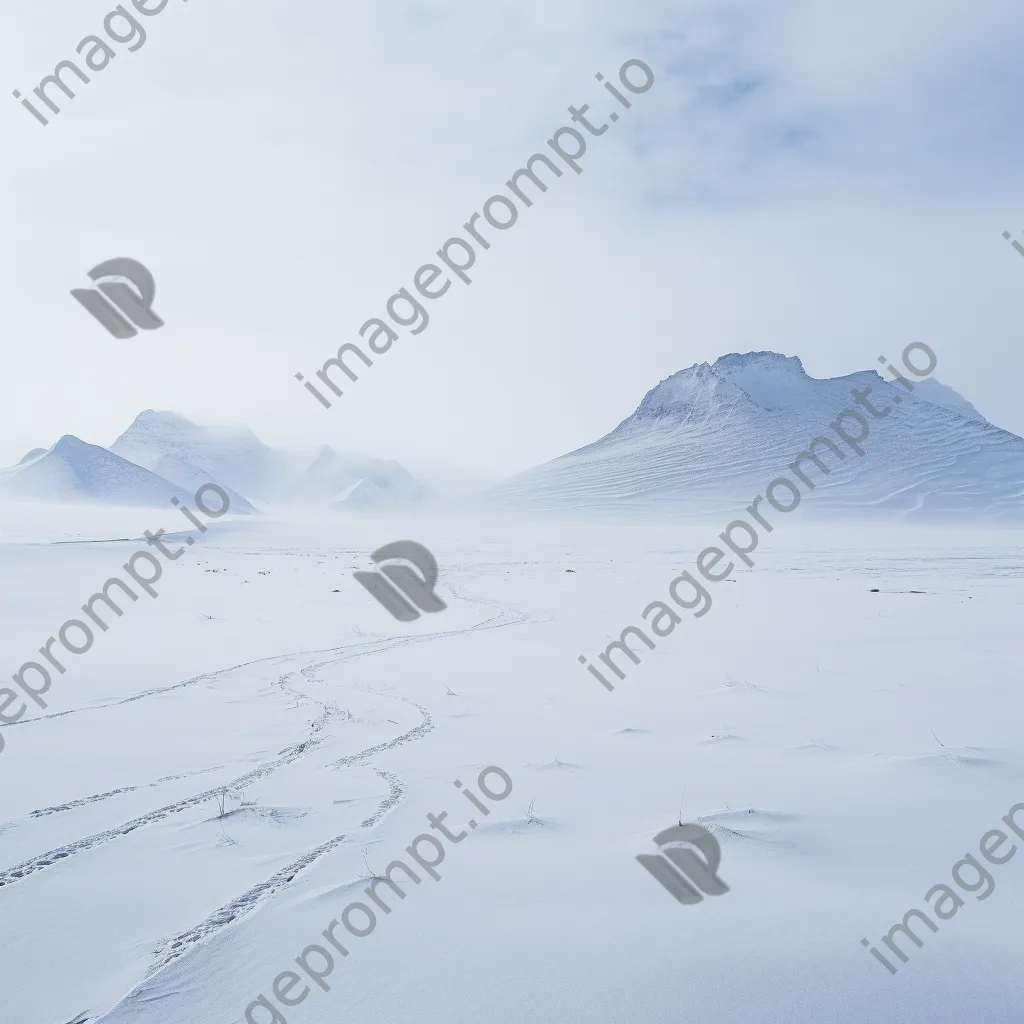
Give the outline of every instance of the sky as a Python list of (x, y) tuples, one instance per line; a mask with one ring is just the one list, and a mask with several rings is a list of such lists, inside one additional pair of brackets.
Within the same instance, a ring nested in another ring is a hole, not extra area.
[[(68, 433), (106, 446), (145, 408), (172, 409), (200, 423), (244, 423), (279, 448), (321, 445), (398, 460), (417, 473), (453, 471), (495, 480), (587, 444), (612, 429), (667, 375), (728, 352), (769, 349), (798, 356), (816, 378), (873, 368), (914, 340), (929, 343), (940, 360), (935, 373), (998, 425), (1024, 435), (1019, 328), (1024, 312), (1024, 260), (1001, 236), (1006, 229), (1024, 243), (1024, 134), (1020, 129), (1024, 9), (1009, 0), (900, 0), (743, 2), (526, 0), (497, 4), (452, 0), (374, 5), (318, 0), (172, 0), (150, 18), (134, 13), (147, 35), (141, 47), (119, 19), (113, 60), (42, 126), (10, 93), (27, 95), (90, 34), (102, 33), (110, 0), (53, 0), (0, 7), (0, 53), (8, 100), (0, 106), (4, 371), (0, 376), (0, 466)], [(585, 104), (606, 133), (589, 139), (580, 174), (565, 172), (478, 256), (470, 276), (427, 305), (431, 323), (415, 337), (408, 330), (326, 410), (294, 378), (309, 378), (416, 274), (506, 180)], [(93, 266), (114, 257), (134, 257), (153, 272), (161, 329), (115, 340), (71, 296)], [(655, 83), (625, 110), (594, 77), (618, 83), (619, 67), (632, 58), (650, 65)]]

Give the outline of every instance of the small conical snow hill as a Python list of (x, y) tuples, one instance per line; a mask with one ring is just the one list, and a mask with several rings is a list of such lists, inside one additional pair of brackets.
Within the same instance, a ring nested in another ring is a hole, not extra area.
[(36, 450), (15, 466), (0, 472), (0, 495), (11, 499), (47, 502), (80, 502), (141, 507), (167, 507), (172, 497), (186, 503), (192, 503), (192, 493), (161, 477), (101, 447), (89, 444), (71, 435), (65, 435), (50, 450)]

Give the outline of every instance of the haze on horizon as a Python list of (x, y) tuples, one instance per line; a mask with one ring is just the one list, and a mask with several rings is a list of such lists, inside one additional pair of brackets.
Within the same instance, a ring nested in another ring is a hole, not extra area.
[[(1006, 0), (949, 4), (921, 16), (919, 3), (875, 1), (848, 9), (802, 0), (767, 9), (748, 2), (518, 3), (514, 16), (461, 0), (350, 10), (299, 0), (282, 20), (276, 4), (172, 4), (149, 23), (145, 46), (119, 55), (44, 130), (10, 98), (3, 127), (12, 157), (0, 168), (8, 255), (0, 279), (7, 370), (0, 378), (0, 465), (67, 434), (108, 445), (140, 409), (173, 409), (200, 423), (244, 423), (277, 448), (319, 445), (397, 459), (414, 472), (445, 464), (497, 479), (585, 445), (630, 414), (650, 387), (686, 366), (731, 352), (771, 349), (799, 357), (819, 379), (870, 368), (879, 352), (895, 359), (907, 340), (925, 340), (941, 354), (939, 377), (1005, 428), (1024, 434), (1017, 389), (1024, 358), (1013, 342), (1021, 318), (1024, 263), (1000, 235), (1021, 228), (1019, 106), (1022, 9)], [(609, 132), (590, 141), (581, 176), (564, 176), (478, 261), (475, 280), (433, 305), (428, 331), (402, 340), (329, 412), (312, 401), (292, 375), (312, 372), (398, 289), (564, 123), (570, 103), (606, 115), (594, 76), (636, 56), (655, 69), (656, 83)], [(9, 6), (0, 13), (8, 88), (30, 89), (109, 9), (75, 0)], [(124, 342), (110, 338), (69, 296), (90, 267), (117, 254), (138, 258), (153, 270), (162, 329)], [(275, 54), (253, 73), (252, 54)]]

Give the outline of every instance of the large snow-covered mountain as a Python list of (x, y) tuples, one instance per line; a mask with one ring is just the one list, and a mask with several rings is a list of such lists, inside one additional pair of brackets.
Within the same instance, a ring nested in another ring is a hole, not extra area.
[(909, 514), (934, 518), (1024, 519), (1024, 440), (987, 422), (969, 402), (933, 378), (915, 382), (913, 393), (869, 370), (822, 381), (807, 375), (799, 359), (770, 352), (724, 355), (712, 364), (698, 363), (667, 378), (646, 395), (635, 412), (607, 435), (589, 445), (506, 481), (485, 494), (484, 501), (505, 508), (608, 511), (614, 510), (663, 511), (677, 515), (728, 514), (748, 504), (818, 436), (825, 434), (842, 409), (858, 410), (850, 389), (873, 389), (867, 399), (878, 409), (893, 409), (886, 419), (872, 420), (863, 458), (851, 453), (826, 476), (815, 473), (817, 485), (806, 501), (806, 514)]

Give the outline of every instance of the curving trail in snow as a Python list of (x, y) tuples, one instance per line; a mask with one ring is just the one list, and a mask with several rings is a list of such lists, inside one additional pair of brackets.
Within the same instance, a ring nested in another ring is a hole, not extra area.
[[(111, 709), (141, 702), (183, 698), (198, 686), (233, 684), (247, 688), (246, 700), (255, 702), (287, 695), (293, 708), (311, 704), (316, 712), (302, 736), (273, 755), (213, 786), (198, 788), (175, 800), (163, 802), (104, 829), (84, 833), (0, 871), (0, 889), (5, 891), (51, 871), (64, 869), (83, 856), (108, 847), (212, 801), (225, 791), (240, 791), (281, 774), (284, 769), (304, 764), (338, 743), (355, 715), (338, 700), (346, 694), (379, 707), (381, 702), (394, 703), (415, 713), (415, 722), (396, 729), (392, 735), (336, 757), (327, 756), (312, 768), (341, 773), (368, 766), (389, 788), (363, 820), (293, 855), (286, 865), (228, 897), (194, 925), (155, 943), (144, 979), (148, 979), (285, 890), (327, 854), (362, 835), (369, 835), (404, 798), (407, 786), (394, 772), (372, 763), (394, 749), (418, 741), (437, 728), (435, 718), (424, 704), (405, 696), (337, 683), (324, 677), (331, 670), (357, 660), (378, 657), (402, 647), (528, 622), (532, 616), (501, 602), (479, 598), (459, 588), (451, 588), (459, 600), (483, 609), (481, 620), (469, 626), (420, 635), (362, 639), (337, 648), (299, 651), (243, 662), (90, 706), (42, 714), (32, 721), (40, 728), (71, 715), (102, 716)], [(219, 762), (29, 810), (23, 817), (0, 825), (0, 831), (41, 821), (67, 818), (115, 803), (119, 798), (157, 796), (169, 785), (223, 770), (226, 763)], [(221, 815), (221, 827), (248, 822), (290, 822), (294, 816), (284, 811), (244, 806)], [(267, 683), (265, 673), (270, 668), (277, 678)], [(87, 873), (94, 867), (89, 861), (80, 870)], [(92, 1011), (81, 1019), (96, 1020)]]

